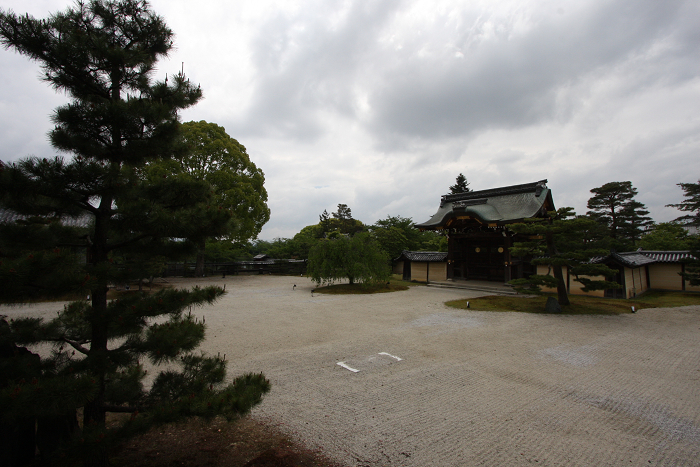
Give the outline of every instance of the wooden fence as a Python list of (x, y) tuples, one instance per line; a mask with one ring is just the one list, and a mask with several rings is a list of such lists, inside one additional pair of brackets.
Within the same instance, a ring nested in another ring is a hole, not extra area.
[[(266, 274), (283, 275), (302, 275), (306, 273), (306, 260), (266, 260), (264, 261), (244, 261), (220, 263), (209, 262), (205, 263), (204, 270), (205, 276), (249, 274), (248, 275)], [(194, 277), (195, 263), (189, 262), (174, 262), (166, 264), (166, 268), (162, 277)]]

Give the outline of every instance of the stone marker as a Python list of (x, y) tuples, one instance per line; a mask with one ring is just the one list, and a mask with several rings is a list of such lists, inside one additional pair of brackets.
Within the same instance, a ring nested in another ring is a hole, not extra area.
[(548, 313), (561, 313), (562, 311), (561, 307), (557, 300), (553, 297), (549, 296), (547, 300), (545, 307), (545, 311)]

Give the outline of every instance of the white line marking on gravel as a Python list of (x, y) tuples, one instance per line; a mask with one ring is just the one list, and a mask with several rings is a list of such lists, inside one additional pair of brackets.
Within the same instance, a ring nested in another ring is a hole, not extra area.
[(339, 362), (336, 364), (352, 372), (354, 372), (356, 373), (360, 371), (361, 370), (355, 369), (347, 365), (343, 362)]
[(398, 361), (402, 361), (402, 358), (392, 355), (386, 352), (380, 352), (379, 355), (385, 355), (395, 359)]

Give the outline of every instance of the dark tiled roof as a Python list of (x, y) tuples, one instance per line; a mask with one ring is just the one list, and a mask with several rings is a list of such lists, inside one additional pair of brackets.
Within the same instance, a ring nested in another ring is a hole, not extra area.
[(649, 264), (654, 262), (654, 260), (638, 252), (628, 252), (624, 253), (611, 253), (611, 257), (626, 266), (634, 268), (635, 267), (639, 267), (644, 265)]
[(439, 209), (429, 220), (415, 227), (422, 229), (431, 229), (442, 228), (452, 218), (466, 216), (475, 218), (484, 223), (494, 223), (505, 224), (536, 216), (549, 198), (550, 202), (549, 209), (553, 209), (550, 190), (546, 186), (547, 180), (542, 180), (531, 183), (457, 194), (451, 194), (442, 196)]
[(680, 262), (684, 259), (693, 258), (689, 251), (654, 251), (638, 250), (640, 254), (641, 254), (650, 258), (655, 262), (664, 263), (675, 263)]
[(405, 260), (417, 262), (441, 262), (446, 261), (448, 253), (446, 252), (417, 252), (404, 250), (400, 256), (394, 260), (396, 261)]
[(593, 258), (590, 262), (597, 263), (607, 262), (611, 260), (627, 267), (634, 268), (654, 263), (678, 263), (687, 258), (692, 258), (689, 251), (647, 251), (640, 249), (636, 251), (620, 253), (612, 253), (606, 256)]

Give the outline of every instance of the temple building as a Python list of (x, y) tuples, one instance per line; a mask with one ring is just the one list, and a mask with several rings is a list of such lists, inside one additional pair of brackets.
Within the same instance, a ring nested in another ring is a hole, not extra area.
[(439, 209), (428, 221), (415, 226), (422, 230), (433, 230), (446, 232), (448, 239), (448, 246), (446, 275), (448, 279), (507, 281), (528, 276), (535, 273), (535, 268), (526, 259), (511, 256), (509, 250), (513, 242), (521, 241), (520, 236), (507, 230), (507, 225), (520, 222), (527, 218), (544, 217), (547, 211), (555, 210), (551, 192), (546, 185), (547, 179), (536, 182), (478, 191), (445, 195), (441, 197)]

